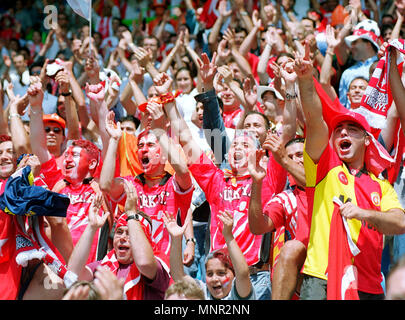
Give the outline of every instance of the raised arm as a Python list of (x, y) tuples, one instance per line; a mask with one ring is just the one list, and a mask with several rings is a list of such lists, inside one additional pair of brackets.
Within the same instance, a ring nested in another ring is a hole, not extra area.
[[(296, 92), (295, 87), (297, 76), (293, 69), (293, 62), (287, 62), (282, 65), (279, 69), (281, 77), (284, 79), (285, 85), (285, 104), (283, 112), (283, 128), (281, 136), (281, 143), (284, 145), (290, 140), (295, 137), (297, 124), (297, 107), (298, 101)], [(276, 66), (276, 64), (273, 65)]]
[[(131, 250), (134, 262), (136, 265), (140, 273), (147, 278), (153, 280), (155, 277), (158, 269), (158, 265), (151, 244), (145, 234), (140, 222), (135, 219), (129, 219), (128, 222), (129, 239), (131, 246)], [(138, 199), (135, 187), (131, 182), (124, 180), (124, 186), (126, 194), (125, 212), (128, 218), (129, 217), (137, 214), (137, 201)]]
[(75, 246), (69, 260), (68, 265), (68, 269), (78, 275), (79, 280), (85, 280), (90, 281), (94, 278), (89, 269), (84, 268), (88, 259), (94, 237), (98, 229), (102, 227), (105, 223), (109, 214), (108, 212), (103, 212), (100, 217), (100, 211), (102, 207), (102, 200), (103, 196), (102, 193), (98, 193), (93, 199), (90, 208), (88, 212), (88, 224), (82, 234), (79, 240)]
[(255, 154), (251, 154), (248, 159), (248, 169), (253, 181), (252, 185), (250, 201), (249, 206), (248, 216), (249, 228), (252, 233), (258, 235), (273, 231), (274, 229), (274, 225), (271, 219), (264, 215), (263, 216), (262, 197), (262, 192), (263, 180), (266, 175), (266, 169), (260, 166), (260, 161), (265, 153), (263, 149), (261, 150), (257, 150)]
[(42, 84), (37, 76), (34, 80), (35, 82), (31, 84), (27, 91), (27, 93), (30, 105), (30, 139), (31, 149), (34, 154), (37, 155), (41, 164), (46, 162), (51, 159), (51, 155), (47, 148), (46, 140), (46, 136), (43, 123), (43, 113), (42, 109), (43, 95)]
[(175, 281), (181, 280), (185, 275), (184, 268), (182, 258), (182, 238), (186, 227), (188, 223), (186, 223), (181, 227), (178, 225), (174, 216), (167, 212), (164, 212), (162, 217), (166, 228), (170, 235), (171, 240), (170, 257), (170, 271), (172, 279)]
[(254, 10), (252, 16), (253, 27), (250, 29), (248, 34), (243, 41), (240, 46), (239, 49), (240, 54), (244, 57), (246, 57), (247, 53), (253, 48), (257, 47), (257, 35), (260, 31), (262, 28), (262, 22), (260, 18), (259, 17), (259, 12), (256, 10)]
[[(65, 100), (64, 102), (66, 114), (66, 125), (68, 130), (67, 137), (68, 140), (80, 139), (80, 134), (79, 121), (77, 111), (73, 99), (72, 94), (65, 96)], [(68, 73), (64, 71), (62, 71), (57, 74), (55, 79), (59, 86), (60, 94), (69, 94), (70, 88), (70, 83)]]
[(389, 86), (390, 86), (394, 102), (400, 119), (403, 132), (405, 133), (405, 107), (403, 103), (405, 96), (405, 89), (398, 71), (396, 60), (397, 60), (397, 50), (393, 48), (390, 51), (389, 81)]
[(211, 46), (215, 44), (217, 41), (222, 25), (226, 19), (227, 18), (232, 14), (232, 10), (227, 10), (226, 8), (227, 4), (227, 0), (220, 0), (218, 9), (219, 15), (219, 16), (216, 20), (212, 28), (208, 38), (208, 41)]
[(332, 76), (332, 64), (335, 50), (336, 46), (341, 42), (335, 38), (335, 29), (329, 25), (327, 25), (325, 34), (328, 47), (326, 51), (326, 54), (322, 64), (319, 81), (326, 93), (327, 93), (333, 102), (337, 96), (336, 92), (331, 84), (330, 80)]
[(108, 144), (107, 150), (104, 157), (102, 169), (100, 175), (100, 187), (102, 191), (108, 193), (111, 197), (111, 198), (116, 200), (120, 198), (124, 191), (124, 187), (122, 183), (120, 183), (119, 179), (115, 178), (114, 177), (116, 162), (116, 158), (119, 141), (122, 135), (122, 132), (119, 121), (116, 125), (114, 119), (114, 112), (110, 111), (107, 115), (105, 120), (105, 124), (106, 130), (110, 137)]
[[(180, 115), (174, 99), (174, 101), (166, 103), (164, 107), (167, 117), (170, 122), (173, 135), (177, 137), (181, 146), (182, 146), (188, 158), (188, 164), (194, 163), (199, 160), (202, 151), (198, 145), (193, 139), (191, 132), (183, 117)], [(172, 80), (166, 73), (163, 73), (154, 79), (156, 90), (161, 94), (169, 92), (168, 90), (171, 86)], [(179, 167), (178, 169), (182, 176), (184, 176), (186, 182), (185, 186), (189, 184), (188, 179), (183, 171), (184, 171), (183, 165), (181, 165), (181, 170)], [(172, 158), (175, 159), (176, 155)], [(190, 182), (191, 185), (191, 179)]]
[(24, 100), (28, 99), (27, 94), (22, 97), (17, 96), (12, 100), (9, 101), (9, 127), (10, 135), (12, 139), (14, 151), (16, 152), (17, 157), (24, 153), (31, 153), (31, 149), (30, 144), (29, 137), (25, 129), (20, 115), (18, 111), (18, 105), (24, 103)]
[[(90, 100), (90, 107), (91, 117), (98, 127), (103, 146), (108, 146), (109, 136), (105, 127), (105, 120), (108, 110), (107, 103), (105, 99), (105, 89), (101, 83), (90, 85), (87, 83), (85, 88), (86, 94)], [(102, 159), (104, 159), (106, 151), (105, 147), (103, 147), (102, 154)]]
[(301, 102), (306, 121), (306, 151), (311, 158), (316, 164), (319, 160), (321, 155), (325, 149), (328, 143), (328, 128), (326, 123), (323, 118), (321, 101), (315, 89), (313, 79), (313, 67), (309, 55), (309, 46), (307, 42), (305, 44), (305, 56), (298, 54), (296, 59), (294, 68), (298, 78), (298, 82), (300, 93)]
[(250, 278), (250, 274), (248, 265), (244, 256), (234, 237), (232, 232), (234, 219), (232, 213), (227, 210), (223, 212), (220, 211), (220, 215), (217, 216), (223, 222), (223, 231), (222, 231), (234, 269), (235, 273), (235, 284), (238, 295), (242, 298), (248, 297), (252, 292), (252, 284)]
[[(188, 190), (192, 185), (191, 177), (185, 159), (183, 159), (179, 149), (172, 139), (167, 136), (166, 127), (167, 120), (163, 110), (163, 106), (156, 102), (150, 101), (148, 104), (146, 109), (152, 118), (151, 127), (152, 131), (157, 138), (164, 154), (165, 154), (168, 160), (175, 172), (175, 178), (177, 183), (182, 191)], [(166, 90), (166, 83), (164, 79), (160, 78), (158, 81), (162, 80), (161, 83), (157, 83), (156, 88), (158, 92), (161, 90)], [(173, 127), (177, 126), (173, 123)], [(162, 86), (158, 85), (162, 83)]]
[(227, 135), (223, 119), (220, 113), (220, 108), (217, 96), (214, 88), (213, 81), (217, 70), (216, 63), (216, 54), (215, 52), (211, 61), (210, 61), (207, 55), (203, 53), (198, 61), (202, 82), (203, 93), (196, 96), (195, 98), (197, 102), (203, 102), (203, 125), (205, 137), (207, 141), (214, 153), (217, 163), (222, 163), (224, 159), (230, 144), (230, 141)]
[(394, 29), (392, 30), (391, 39), (396, 39), (400, 38), (401, 31), (404, 20), (404, 16), (400, 9), (399, 11), (399, 9), (396, 10), (397, 20), (394, 26)]

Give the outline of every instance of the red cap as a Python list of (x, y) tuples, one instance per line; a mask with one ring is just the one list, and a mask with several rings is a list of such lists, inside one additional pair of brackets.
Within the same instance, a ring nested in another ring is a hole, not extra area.
[(354, 122), (363, 128), (365, 130), (370, 133), (371, 133), (371, 128), (368, 122), (364, 116), (359, 113), (349, 110), (347, 112), (338, 114), (331, 119), (330, 126), (333, 131), (339, 123), (346, 121)]
[(55, 113), (51, 114), (44, 114), (43, 116), (43, 120), (44, 124), (48, 122), (54, 122), (58, 124), (64, 129), (65, 129), (66, 125), (65, 120)]

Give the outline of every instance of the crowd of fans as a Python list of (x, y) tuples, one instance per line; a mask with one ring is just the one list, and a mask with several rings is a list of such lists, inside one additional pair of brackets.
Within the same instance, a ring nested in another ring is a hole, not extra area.
[[(362, 299), (404, 299), (404, 281), (384, 280), (403, 271), (405, 246), (404, 186), (402, 136), (403, 106), (402, 68), (396, 68), (403, 52), (387, 48), (387, 42), (404, 37), (405, 0), (149, 0), (93, 0), (90, 22), (76, 13), (66, 1), (18, 0), (10, 4), (0, 3), (0, 106), (0, 191), (7, 200), (18, 176), (32, 173), (34, 184), (68, 201), (63, 217), (56, 215), (51, 205), (44, 215), (11, 215), (0, 202), (0, 282), (8, 289), (0, 290), (1, 299), (220, 299), (243, 300), (337, 299), (332, 294), (332, 269), (342, 253), (331, 247), (335, 205), (348, 226), (349, 236), (361, 252), (352, 259), (356, 272), (356, 297)], [(385, 55), (391, 89), (385, 127), (377, 132), (355, 111), (361, 108), (363, 98), (377, 64)], [(396, 164), (377, 172), (368, 164), (370, 146), (383, 146)], [(343, 115), (327, 116), (326, 105), (343, 106)], [(37, 224), (52, 254), (42, 254), (44, 245), (34, 228)], [(55, 273), (50, 257), (61, 265)]]

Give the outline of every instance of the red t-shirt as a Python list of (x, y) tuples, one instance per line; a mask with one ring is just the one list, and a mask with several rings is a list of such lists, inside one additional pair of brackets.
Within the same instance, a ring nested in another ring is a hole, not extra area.
[[(67, 224), (71, 233), (73, 244), (75, 246), (85, 229), (88, 223), (88, 211), (95, 195), (96, 194), (90, 184), (82, 184), (77, 187), (74, 187), (67, 183), (66, 186), (60, 190), (58, 192), (69, 197), (70, 201), (66, 215)], [(51, 190), (56, 183), (64, 178), (61, 170), (57, 166), (56, 160), (53, 156), (50, 160), (42, 164), (40, 176), (48, 185)], [(90, 252), (89, 257), (87, 261), (90, 262), (97, 260), (97, 249), (100, 233), (100, 229), (96, 233)], [(113, 213), (115, 207), (112, 201), (108, 202)]]
[[(152, 220), (152, 241), (158, 250), (163, 254), (168, 256), (170, 252), (170, 236), (167, 230), (164, 226), (163, 217), (163, 212), (168, 212), (175, 215), (180, 214), (181, 223), (184, 223), (188, 210), (190, 207), (193, 191), (194, 190), (193, 186), (188, 190), (182, 192), (176, 182), (174, 177), (167, 173), (167, 174), (162, 180), (160, 184), (150, 187), (145, 183), (141, 175), (136, 177), (130, 176), (122, 177), (125, 179), (133, 183), (137, 191), (138, 197), (138, 208), (150, 216)], [(126, 197), (124, 192), (122, 199), (119, 199), (119, 203), (124, 205)]]
[[(219, 211), (227, 209), (234, 214), (234, 226), (232, 231), (235, 239), (246, 259), (248, 265), (253, 265), (259, 262), (262, 235), (255, 235), (250, 232), (248, 224), (248, 212), (250, 199), (252, 180), (250, 176), (236, 180), (236, 186), (232, 183), (231, 179), (225, 177), (224, 172), (215, 166), (203, 152), (199, 161), (189, 166), (189, 170), (205, 194), (211, 209), (211, 215), (210, 232), (211, 240), (210, 251), (224, 248), (226, 245), (225, 240), (222, 234), (222, 223), (218, 217)], [(273, 195), (277, 185), (282, 185), (275, 180), (268, 183), (272, 191), (268, 190), (263, 197), (263, 201), (269, 201), (268, 197)], [(272, 172), (267, 176), (277, 177), (276, 172)], [(270, 166), (270, 171), (275, 169)]]

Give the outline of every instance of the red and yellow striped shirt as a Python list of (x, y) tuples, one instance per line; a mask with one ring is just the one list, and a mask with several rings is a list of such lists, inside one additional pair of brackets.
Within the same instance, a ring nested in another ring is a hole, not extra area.
[[(332, 146), (328, 145), (316, 165), (304, 150), (304, 162), (307, 186), (308, 210), (310, 225), (310, 233), (306, 259), (303, 272), (309, 275), (327, 280), (327, 274), (330, 224), (334, 208), (333, 197), (343, 196), (345, 202), (349, 199), (360, 208), (379, 211), (383, 212), (395, 208), (402, 208), (398, 200), (396, 192), (387, 180), (382, 180), (370, 173), (361, 170), (357, 175), (352, 175), (347, 167), (338, 157)], [(381, 260), (383, 245), (383, 235), (373, 226), (364, 221), (360, 221), (355, 218), (348, 221), (352, 239), (361, 251), (354, 259), (354, 264), (358, 270), (358, 287), (360, 291), (376, 294), (384, 293), (381, 284), (382, 278), (381, 271)]]

